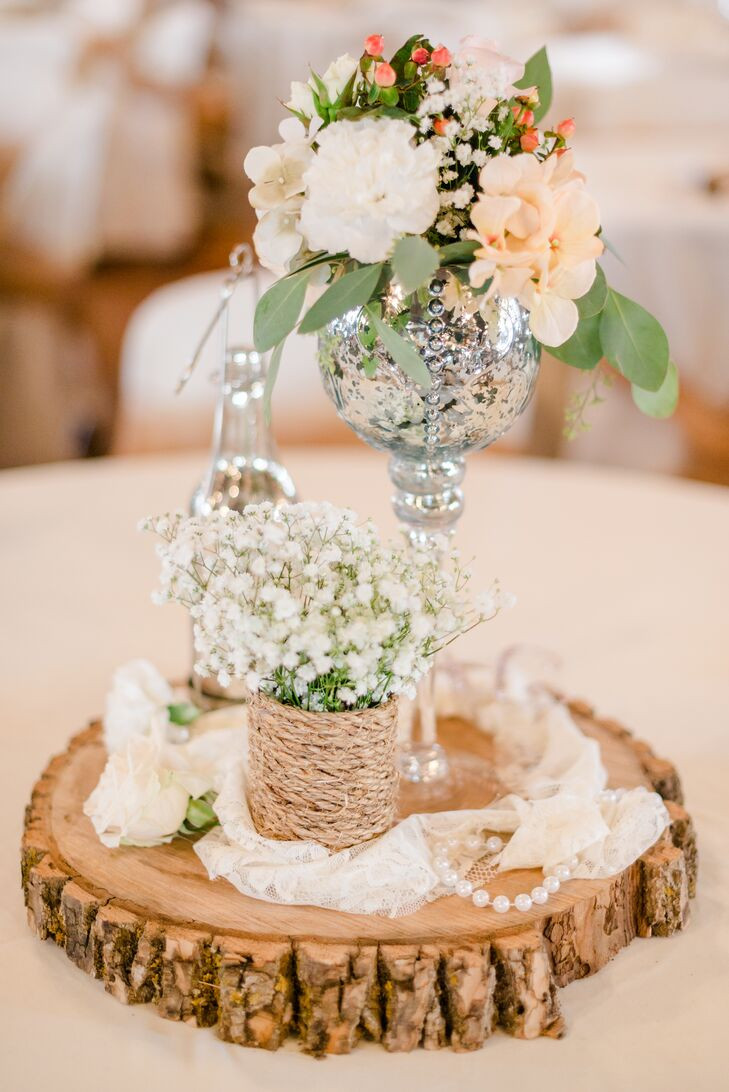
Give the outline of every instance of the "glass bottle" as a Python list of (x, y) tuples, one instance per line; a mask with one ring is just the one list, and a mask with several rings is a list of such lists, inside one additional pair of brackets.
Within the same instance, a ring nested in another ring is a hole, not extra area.
[[(279, 459), (274, 439), (265, 418), (263, 403), (267, 366), (266, 357), (248, 345), (226, 348), (221, 388), (216, 409), (211, 457), (209, 467), (192, 496), (190, 510), (193, 515), (204, 515), (224, 507), (241, 512), (248, 503), (296, 501), (296, 491), (292, 478)], [(199, 696), (217, 699), (240, 700), (245, 696), (243, 684), (234, 680), (229, 687), (223, 687), (213, 678), (202, 678), (192, 671), (193, 686)]]

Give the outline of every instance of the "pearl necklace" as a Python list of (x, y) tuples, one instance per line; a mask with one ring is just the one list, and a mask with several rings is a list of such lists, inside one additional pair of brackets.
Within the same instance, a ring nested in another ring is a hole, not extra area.
[(506, 913), (512, 906), (522, 912), (528, 912), (534, 904), (544, 905), (552, 895), (559, 891), (561, 885), (570, 879), (580, 860), (575, 854), (567, 862), (556, 865), (551, 873), (545, 869), (543, 884), (534, 887), (531, 891), (517, 894), (512, 902), (507, 896), (500, 894), (492, 898), (488, 891), (480, 887), (474, 889), (474, 884), (452, 867), (451, 853), (463, 844), (467, 850), (474, 851), (483, 848), (486, 854), (494, 856), (504, 848), (504, 842), (499, 836), (491, 836), (484, 843), (478, 835), (471, 835), (462, 844), (458, 838), (448, 838), (445, 843), (437, 848), (434, 855), (434, 864), (444, 886), (462, 898), (470, 898), (474, 906), (481, 909), (489, 906), (498, 913)]

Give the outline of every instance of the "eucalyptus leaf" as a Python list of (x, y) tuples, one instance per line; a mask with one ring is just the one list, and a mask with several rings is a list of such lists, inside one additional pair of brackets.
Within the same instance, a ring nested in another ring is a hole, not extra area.
[(547, 54), (546, 47), (542, 47), (526, 62), (524, 76), (514, 85), (519, 89), (524, 89), (535, 86), (539, 89), (539, 103), (534, 109), (534, 122), (539, 122), (549, 109), (552, 99), (552, 74)]
[(268, 426), (271, 422), (271, 403), (272, 395), (280, 366), (281, 358), (286, 339), (284, 338), (274, 349), (272, 353), (267, 372), (263, 398), (263, 404), (264, 418)]
[(667, 418), (673, 414), (677, 406), (679, 395), (679, 379), (677, 365), (670, 359), (665, 378), (659, 389), (653, 392), (644, 390), (632, 384), (632, 396), (635, 404), (642, 413), (655, 418)]
[(304, 334), (316, 332), (334, 319), (357, 307), (361, 307), (369, 301), (377, 286), (383, 267), (383, 262), (370, 265), (365, 265), (345, 274), (333, 282), (305, 314), (299, 326), (299, 332)]
[(600, 337), (600, 317), (598, 313), (585, 318), (581, 318), (573, 335), (561, 345), (555, 347), (547, 346), (546, 351), (552, 356), (571, 366), (584, 370), (589, 370), (595, 367), (603, 355)]
[(419, 385), (425, 388), (431, 388), (431, 376), (421, 357), (411, 342), (402, 337), (379, 317), (373, 308), (368, 307), (367, 312), (369, 320), (373, 325), (385, 349), (404, 372)]
[(284, 340), (296, 324), (303, 304), (311, 269), (303, 269), (278, 280), (265, 292), (258, 302), (254, 318), (254, 345), (259, 352), (267, 351)]
[(440, 257), (442, 265), (465, 263), (472, 261), (475, 252), (481, 245), (477, 240), (463, 240), (461, 241), (447, 244), (439, 248)]
[(431, 279), (441, 263), (440, 255), (436, 249), (420, 236), (406, 236), (398, 241), (394, 249), (392, 257), (392, 264), (393, 270), (403, 290), (408, 295)]
[(635, 385), (645, 390), (657, 392), (665, 379), (669, 360), (669, 347), (665, 332), (656, 319), (640, 305), (610, 288), (600, 320), (600, 336), (603, 352), (609, 363)]
[(603, 309), (607, 298), (608, 287), (605, 275), (600, 265), (597, 265), (595, 278), (587, 293), (575, 300), (581, 320), (597, 316)]
[(201, 711), (198, 707), (191, 703), (187, 702), (180, 703), (168, 704), (167, 709), (170, 722), (176, 725), (185, 726), (190, 724), (200, 715)]

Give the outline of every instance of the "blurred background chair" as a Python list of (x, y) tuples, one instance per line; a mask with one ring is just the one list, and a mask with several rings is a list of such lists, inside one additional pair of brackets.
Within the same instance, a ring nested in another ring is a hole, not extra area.
[[(729, 317), (724, 303), (729, 285), (729, 6), (728, 0), (522, 0), (450, 0), (260, 0), (0, 0), (0, 465), (85, 455), (198, 446), (207, 439), (214, 388), (207, 380), (216, 363), (208, 357), (184, 395), (173, 397), (174, 383), (213, 307), (228, 251), (252, 232), (241, 160), (250, 145), (274, 142), (290, 81), (350, 50), (374, 28), (394, 45), (415, 29), (452, 43), (468, 32), (496, 39), (513, 55), (526, 56), (547, 41), (555, 76), (554, 117), (577, 116), (576, 151), (601, 206), (608, 239), (625, 263), (609, 258), (612, 282), (654, 311), (667, 329), (685, 383), (680, 414), (670, 423), (648, 422), (633, 409), (627, 388), (616, 382), (605, 403), (591, 412), (592, 429), (568, 445), (561, 436), (565, 404), (584, 396), (585, 377), (547, 359), (529, 419), (509, 438), (512, 449), (729, 480)], [(274, 404), (276, 432), (284, 442), (351, 440), (319, 390), (311, 339), (293, 339), (287, 350)], [(253, 301), (241, 299), (232, 312), (245, 341)]]

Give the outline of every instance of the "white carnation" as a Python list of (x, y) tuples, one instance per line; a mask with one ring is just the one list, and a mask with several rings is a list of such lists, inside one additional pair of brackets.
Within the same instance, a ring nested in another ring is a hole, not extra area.
[(344, 249), (356, 260), (367, 263), (381, 261), (388, 257), (397, 238), (405, 234), (421, 235), (431, 227), (439, 209), (438, 188), (438, 153), (429, 141), (416, 146), (413, 127), (405, 121), (388, 118), (364, 118), (357, 121), (340, 121), (332, 124), (318, 134), (319, 150), (303, 175), (307, 189), (301, 212), (301, 229), (311, 249), (335, 253)]

